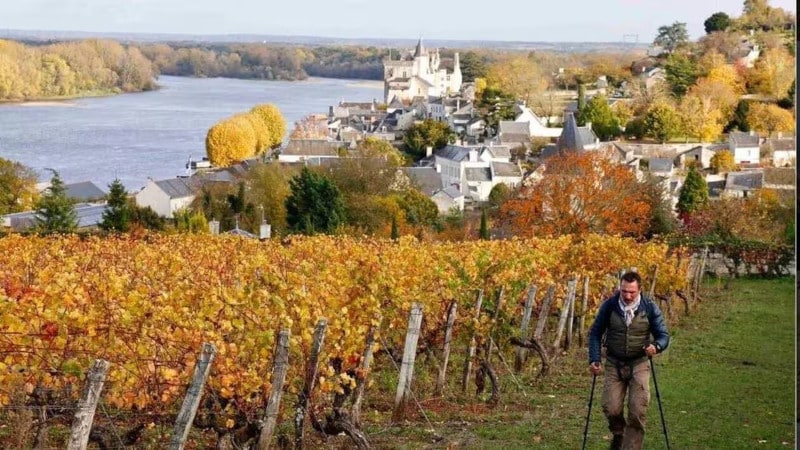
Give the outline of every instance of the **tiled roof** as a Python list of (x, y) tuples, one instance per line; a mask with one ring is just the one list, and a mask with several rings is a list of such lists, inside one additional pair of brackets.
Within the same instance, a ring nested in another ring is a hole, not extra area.
[(568, 150), (584, 150), (586, 146), (594, 144), (596, 137), (590, 127), (578, 127), (573, 114), (567, 112), (567, 118), (561, 136), (558, 138), (557, 147), (559, 151)]
[(751, 190), (763, 188), (764, 176), (764, 172), (760, 171), (749, 171), (747, 172), (731, 172), (727, 175), (725, 187), (726, 190)]
[(764, 184), (783, 185), (789, 185), (796, 186), (796, 168), (792, 167), (788, 168), (764, 168)]
[(529, 135), (529, 122), (504, 121), (499, 121), (499, 132), (501, 136), (506, 133), (515, 134), (522, 134)]
[(469, 167), (465, 169), (465, 177), (467, 181), (479, 182), (490, 181), (492, 180), (491, 169), (488, 167), (469, 168)]
[(73, 183), (65, 185), (67, 197), (76, 201), (82, 201), (96, 200), (105, 197), (106, 193), (92, 182), (90, 181), (84, 181), (86, 182)]
[(455, 200), (456, 199), (465, 195), (462, 193), (456, 188), (452, 186), (448, 186), (447, 188), (441, 189), (434, 194), (435, 195), (441, 193)]
[(435, 156), (454, 161), (459, 162), (469, 158), (469, 153), (471, 149), (466, 147), (452, 145), (448, 145), (434, 152)]
[(757, 134), (753, 134), (735, 131), (729, 133), (729, 138), (734, 148), (746, 148), (759, 147), (759, 137)]
[(510, 158), (511, 156), (510, 146), (502, 145), (490, 145), (488, 146), (484, 146), (482, 150), (489, 151), (493, 158)]
[(769, 139), (768, 142), (773, 151), (796, 151), (796, 145), (795, 138), (783, 138), (781, 139)]
[(491, 164), (495, 175), (505, 177), (521, 177), (522, 175), (521, 169), (516, 164), (512, 163), (499, 162), (493, 161)]
[(162, 180), (154, 181), (155, 184), (172, 199), (188, 197), (194, 195), (188, 184), (186, 179), (182, 178), (171, 178)]
[(281, 154), (288, 155), (317, 156), (338, 156), (338, 148), (343, 147), (347, 147), (347, 143), (340, 141), (332, 141), (321, 139), (291, 139), (281, 151)]
[(442, 189), (442, 182), (441, 175), (432, 167), (403, 167), (402, 170), (411, 180), (415, 187), (425, 194), (429, 196), (433, 195), (438, 190)]
[(651, 158), (649, 161), (649, 172), (670, 172), (673, 168), (673, 163), (672, 159), (668, 158)]

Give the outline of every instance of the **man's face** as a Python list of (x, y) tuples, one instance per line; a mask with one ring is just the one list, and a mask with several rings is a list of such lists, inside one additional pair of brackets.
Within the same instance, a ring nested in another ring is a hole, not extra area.
[(635, 299), (639, 293), (639, 286), (636, 281), (630, 282), (623, 280), (621, 284), (620, 290), (623, 301), (628, 304), (632, 303)]

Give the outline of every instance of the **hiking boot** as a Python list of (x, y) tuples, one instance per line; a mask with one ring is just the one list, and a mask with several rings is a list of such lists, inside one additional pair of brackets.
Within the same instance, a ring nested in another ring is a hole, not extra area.
[(610, 450), (621, 450), (622, 446), (623, 439), (623, 435), (613, 435), (613, 437), (610, 446)]

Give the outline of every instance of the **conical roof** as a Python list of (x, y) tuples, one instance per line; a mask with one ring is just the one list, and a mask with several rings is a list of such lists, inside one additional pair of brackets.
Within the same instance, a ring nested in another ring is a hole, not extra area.
[(576, 151), (577, 150), (583, 150), (588, 143), (585, 143), (580, 133), (575, 119), (573, 113), (567, 111), (566, 116), (566, 120), (561, 134), (557, 143), (557, 149), (559, 153), (568, 150)]
[(422, 38), (420, 37), (417, 45), (415, 50), (414, 57), (424, 56), (428, 54), (423, 44)]

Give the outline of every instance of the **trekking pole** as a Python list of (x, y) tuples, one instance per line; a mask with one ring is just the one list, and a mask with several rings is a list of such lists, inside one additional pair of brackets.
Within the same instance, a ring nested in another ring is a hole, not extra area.
[(666, 444), (667, 450), (671, 449), (670, 448), (667, 430), (662, 405), (660, 394), (658, 387), (657, 380), (652, 357), (649, 357), (650, 365), (657, 399), (660, 413), (662, 428), (664, 433)]
[(586, 420), (583, 437), (583, 441), (582, 450), (585, 450), (587, 441), (587, 437), (589, 424), (591, 412), (596, 381), (597, 375), (593, 373), (592, 383), (587, 413)]

